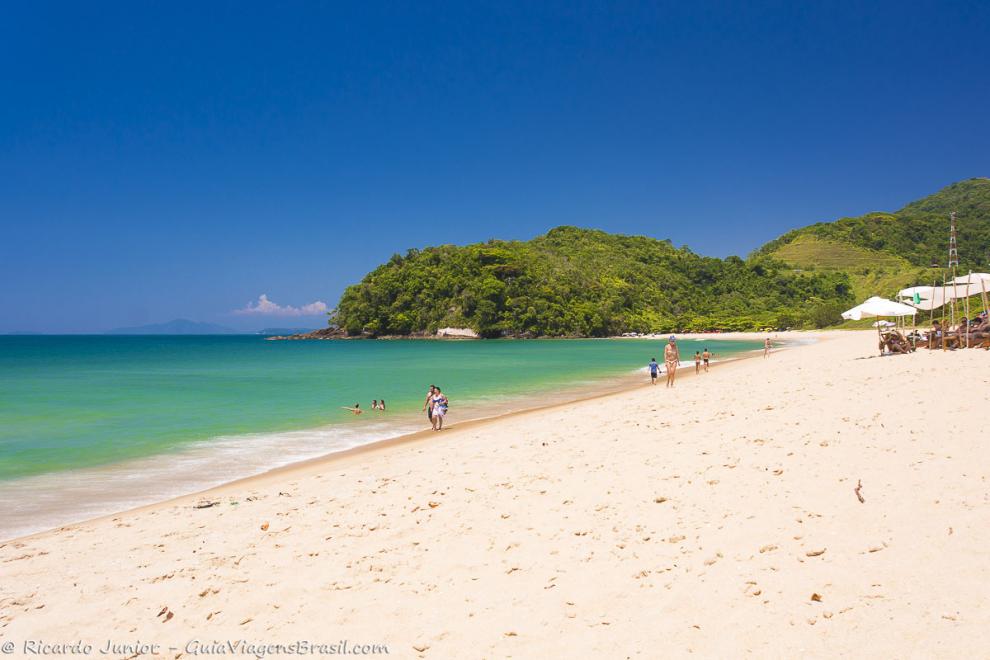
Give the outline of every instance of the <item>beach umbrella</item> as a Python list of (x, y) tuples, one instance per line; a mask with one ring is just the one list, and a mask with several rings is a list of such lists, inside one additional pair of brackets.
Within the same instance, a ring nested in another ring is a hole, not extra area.
[(887, 328), (896, 326), (896, 323), (890, 321), (884, 320), (879, 320), (873, 323), (873, 327), (887, 327)]
[(898, 293), (898, 299), (919, 309), (927, 311), (939, 308), (953, 300), (963, 299), (978, 295), (982, 296), (986, 305), (987, 292), (990, 292), (990, 274), (982, 273), (973, 273), (955, 278), (945, 286), (917, 286), (904, 289)]
[[(913, 316), (918, 313), (916, 308), (904, 304), (879, 297), (872, 297), (863, 303), (842, 313), (842, 318), (850, 320), (859, 320), (863, 318), (880, 317), (894, 317)], [(883, 352), (884, 343), (881, 328), (886, 322), (880, 321), (872, 325), (878, 328), (878, 334), (881, 338), (881, 356)]]
[(875, 296), (868, 299), (864, 303), (842, 313), (842, 318), (849, 320), (859, 320), (863, 318), (880, 317), (895, 317), (912, 316), (917, 313), (917, 309), (908, 305)]

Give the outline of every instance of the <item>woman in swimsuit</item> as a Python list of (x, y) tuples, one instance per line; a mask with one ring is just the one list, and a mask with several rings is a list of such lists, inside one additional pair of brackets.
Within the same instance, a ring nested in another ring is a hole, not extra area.
[(443, 395), (440, 388), (436, 387), (433, 395), (431, 399), (433, 415), (432, 418), (433, 430), (437, 431), (442, 430), (444, 417), (447, 411), (448, 405), (448, 401), (445, 395)]
[(669, 339), (668, 344), (664, 349), (664, 359), (667, 376), (666, 387), (673, 387), (677, 369), (679, 362), (679, 351), (676, 342), (676, 338), (672, 335)]

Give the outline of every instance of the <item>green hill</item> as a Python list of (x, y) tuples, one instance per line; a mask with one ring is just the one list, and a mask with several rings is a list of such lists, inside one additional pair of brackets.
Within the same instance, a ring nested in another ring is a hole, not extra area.
[[(895, 213), (876, 212), (857, 217), (839, 219), (833, 222), (819, 223), (791, 231), (762, 247), (756, 254), (767, 255), (777, 254), (781, 248), (799, 239), (815, 238), (820, 240), (900, 257), (915, 266), (926, 267), (933, 263), (946, 264), (950, 212), (957, 212), (958, 243), (960, 248), (960, 268), (964, 270), (985, 268), (990, 252), (990, 178), (973, 178), (953, 184), (932, 195), (910, 204)], [(851, 250), (848, 255), (854, 262), (861, 254)], [(831, 266), (839, 265), (833, 258)]]
[(396, 255), (345, 291), (331, 321), (351, 335), (389, 335), (432, 334), (440, 327), (469, 327), (483, 336), (604, 336), (627, 332), (665, 332), (677, 330), (742, 329), (820, 324), (831, 321), (854, 300), (848, 276), (840, 271), (799, 273), (770, 257), (716, 259), (699, 256), (686, 248), (676, 249), (667, 241), (564, 226), (529, 241), (494, 241), (464, 246), (445, 245)]
[(927, 282), (940, 275), (929, 266), (933, 263), (945, 265), (947, 258), (950, 211), (956, 211), (961, 272), (987, 269), (987, 261), (990, 256), (990, 179), (975, 178), (953, 184), (932, 195), (908, 205), (895, 213), (876, 212), (793, 230), (760, 248), (754, 255), (778, 259), (798, 269), (848, 273), (855, 296), (859, 301), (871, 295), (892, 296), (898, 290), (910, 285)]

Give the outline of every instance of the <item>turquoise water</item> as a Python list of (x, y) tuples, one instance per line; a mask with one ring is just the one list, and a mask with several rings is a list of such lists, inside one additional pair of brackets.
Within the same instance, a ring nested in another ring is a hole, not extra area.
[[(275, 342), (252, 336), (182, 337), (0, 336), (0, 487), (0, 514), (9, 513), (6, 495), (22, 497), (24, 488), (44, 488), (67, 492), (85, 481), (96, 488), (110, 467), (132, 479), (151, 472), (174, 486), (178, 482), (166, 466), (180, 466), (184, 477), (210, 469), (209, 479), (188, 479), (188, 487), (217, 483), (282, 463), (347, 448), (425, 426), (418, 412), (429, 383), (439, 384), (451, 400), (450, 422), (492, 410), (535, 405), (543, 394), (634, 373), (655, 356), (661, 359), (662, 345), (658, 340), (372, 341)], [(708, 345), (722, 357), (760, 348), (760, 342), (681, 342), (684, 358)], [(387, 413), (370, 410), (372, 398), (387, 400)], [(359, 417), (340, 409), (358, 402), (367, 411)], [(71, 497), (86, 499), (87, 495), (77, 490)]]

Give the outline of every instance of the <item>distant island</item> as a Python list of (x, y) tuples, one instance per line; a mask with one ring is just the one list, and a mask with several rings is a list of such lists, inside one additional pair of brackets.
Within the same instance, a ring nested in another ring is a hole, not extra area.
[(483, 337), (602, 337), (630, 332), (719, 331), (826, 327), (840, 322), (840, 312), (871, 294), (893, 295), (899, 288), (928, 281), (931, 262), (944, 261), (948, 237), (948, 213), (958, 212), (961, 267), (979, 269), (990, 254), (990, 178), (973, 178), (949, 186), (894, 213), (874, 213), (793, 230), (746, 257), (706, 258), (666, 241), (567, 226), (558, 227), (530, 241), (491, 241), (463, 246), (445, 245), (397, 254), (346, 290), (330, 318), (329, 328), (292, 339), (350, 337), (435, 336), (440, 328), (465, 328)]
[(312, 332), (315, 328), (303, 327), (272, 327), (259, 330), (239, 330), (216, 324), (192, 321), (187, 319), (176, 319), (168, 322), (162, 323), (112, 329), (102, 333), (108, 335), (260, 335), (264, 336), (287, 335), (294, 335)]
[(151, 324), (138, 326), (117, 328), (107, 331), (103, 334), (112, 335), (214, 335), (249, 334), (216, 324), (192, 321), (187, 319), (176, 319), (165, 323)]
[(317, 328), (307, 327), (288, 328), (284, 327), (275, 327), (271, 328), (266, 328), (250, 334), (256, 334), (266, 336), (293, 335), (309, 333), (315, 331)]

